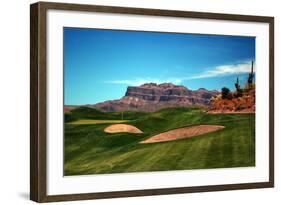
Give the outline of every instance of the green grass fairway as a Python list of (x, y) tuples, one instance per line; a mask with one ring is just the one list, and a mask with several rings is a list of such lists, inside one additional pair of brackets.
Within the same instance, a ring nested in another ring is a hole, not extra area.
[[(208, 114), (198, 108), (168, 108), (153, 113), (123, 112), (123, 120), (130, 120), (125, 124), (130, 124), (135, 126), (145, 133), (140, 134), (122, 133), (109, 134), (102, 131), (109, 125), (96, 123), (92, 124), (73, 124), (65, 123), (64, 154), (64, 175), (71, 175), (137, 172), (179, 170), (217, 168), (242, 167), (255, 166), (255, 114)], [(181, 127), (200, 124), (221, 125), (225, 126), (225, 129), (186, 139), (149, 144), (139, 144), (139, 142), (161, 132)], [(80, 108), (69, 113), (69, 119), (82, 120), (121, 120), (121, 113), (116, 112), (110, 113), (102, 113), (90, 108)]]
[(76, 121), (70, 122), (67, 124), (109, 124), (124, 123), (129, 121), (127, 120), (78, 120)]

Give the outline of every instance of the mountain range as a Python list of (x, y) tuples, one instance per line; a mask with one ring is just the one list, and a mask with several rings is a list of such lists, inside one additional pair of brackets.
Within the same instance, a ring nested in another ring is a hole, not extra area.
[[(209, 90), (202, 88), (195, 90), (190, 90), (184, 86), (180, 85), (175, 85), (171, 83), (164, 83), (160, 84), (152, 83), (147, 83), (140, 86), (128, 86), (125, 95), (120, 99), (107, 101), (95, 104), (89, 104), (83, 106), (94, 108), (104, 112), (125, 111), (136, 111), (153, 112), (160, 109), (170, 107), (177, 107), (200, 106), (208, 106), (212, 97), (217, 95), (220, 93), (215, 90)], [(64, 109), (66, 111), (74, 109), (77, 106), (65, 106)]]

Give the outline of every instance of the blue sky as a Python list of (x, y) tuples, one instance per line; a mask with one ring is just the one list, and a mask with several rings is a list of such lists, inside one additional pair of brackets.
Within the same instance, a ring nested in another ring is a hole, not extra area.
[(92, 104), (103, 101), (121, 98), (125, 93), (127, 86), (135, 86), (150, 82), (160, 83), (169, 82), (179, 85), (185, 85), (188, 89), (195, 90), (201, 88), (220, 90), (224, 86), (234, 89), (234, 83), (238, 76), (242, 84), (246, 79), (251, 67), (251, 61), (255, 59), (255, 37), (228, 36), (188, 34), (130, 31), (108, 30), (72, 28), (64, 28), (64, 90), (65, 104), (72, 105)]

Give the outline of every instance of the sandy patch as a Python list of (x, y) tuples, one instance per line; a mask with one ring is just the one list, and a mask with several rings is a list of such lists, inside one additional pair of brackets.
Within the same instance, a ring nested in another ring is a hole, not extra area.
[(109, 126), (104, 129), (104, 132), (109, 133), (120, 133), (124, 132), (131, 133), (144, 133), (141, 130), (134, 126), (126, 124), (114, 124)]
[(143, 144), (150, 143), (162, 142), (169, 141), (186, 138), (192, 137), (200, 135), (207, 133), (212, 132), (225, 128), (224, 126), (218, 125), (196, 125), (198, 126), (193, 126), (181, 128), (176, 129), (161, 133), (157, 135), (151, 137), (145, 140), (140, 142), (141, 143)]

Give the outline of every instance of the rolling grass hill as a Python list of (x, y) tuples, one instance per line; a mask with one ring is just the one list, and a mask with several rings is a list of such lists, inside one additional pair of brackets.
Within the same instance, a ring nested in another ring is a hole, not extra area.
[(71, 111), (65, 113), (65, 122), (71, 122), (83, 119), (83, 120), (87, 119), (98, 120), (130, 120), (137, 119), (144, 116), (148, 115), (150, 113), (140, 112), (133, 112), (129, 111), (119, 112), (115, 112), (105, 113), (100, 111), (93, 108), (85, 107), (79, 107), (79, 108), (71, 110)]
[[(168, 108), (153, 113), (135, 112), (123, 112), (123, 120), (127, 120), (126, 124), (133, 125), (142, 130), (143, 134), (121, 133), (110, 134), (103, 132), (104, 128), (110, 125), (102, 123), (85, 124), (81, 123), (65, 123), (64, 150), (64, 175), (71, 175), (96, 174), (111, 173), (140, 172), (197, 169), (237, 167), (255, 166), (255, 114), (208, 114), (203, 110), (199, 108)], [(186, 126), (199, 125), (199, 124), (220, 125), (225, 126), (225, 129), (191, 138), (172, 141), (149, 144), (139, 144), (139, 142), (156, 134), (173, 129)], [(72, 118), (74, 122), (80, 120), (108, 120), (111, 124), (113, 120), (122, 120), (122, 112), (105, 113), (89, 108), (80, 108), (67, 113), (68, 117)]]

